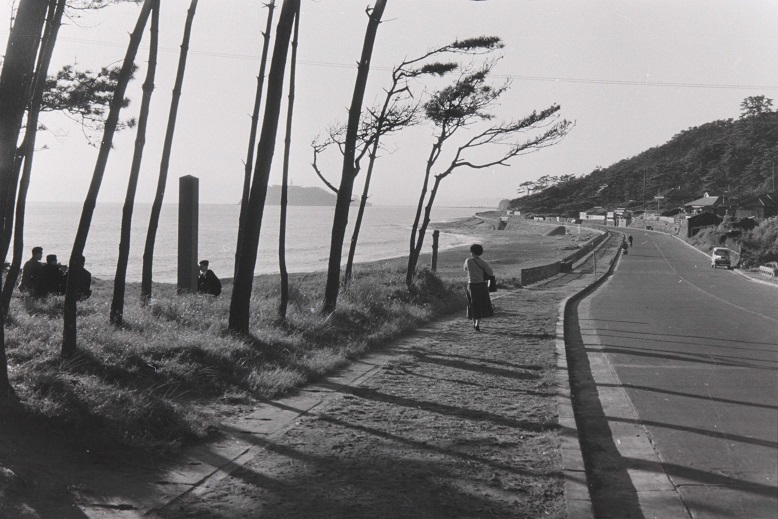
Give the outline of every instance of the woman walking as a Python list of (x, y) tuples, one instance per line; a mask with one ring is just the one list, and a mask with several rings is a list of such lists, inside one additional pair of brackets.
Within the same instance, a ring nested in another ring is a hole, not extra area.
[(475, 331), (480, 331), (480, 320), (484, 318), (493, 316), (493, 309), (491, 304), (487, 282), (488, 276), (493, 276), (494, 274), (492, 269), (487, 262), (480, 258), (483, 253), (483, 247), (479, 244), (474, 244), (470, 247), (471, 257), (466, 259), (464, 267), (468, 274), (468, 283), (467, 290), (468, 302), (467, 317), (473, 320), (473, 326)]

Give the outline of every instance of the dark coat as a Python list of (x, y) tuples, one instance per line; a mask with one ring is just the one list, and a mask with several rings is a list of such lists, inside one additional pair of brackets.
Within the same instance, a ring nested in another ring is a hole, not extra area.
[(200, 274), (198, 281), (198, 292), (201, 293), (217, 296), (221, 293), (222, 286), (220, 281), (213, 271), (209, 269), (204, 274)]
[(39, 296), (46, 296), (50, 294), (60, 295), (64, 294), (66, 277), (61, 266), (53, 264), (43, 264), (37, 277), (35, 294)]
[[(82, 269), (78, 279), (77, 296), (79, 300), (83, 300), (88, 299), (91, 295), (91, 285), (92, 277), (90, 272), (86, 269)], [(72, 271), (69, 271), (65, 278), (70, 277)]]
[(33, 258), (24, 263), (22, 270), (21, 280), (19, 286), (19, 291), (26, 293), (36, 293), (37, 282), (42, 266), (41, 262)]

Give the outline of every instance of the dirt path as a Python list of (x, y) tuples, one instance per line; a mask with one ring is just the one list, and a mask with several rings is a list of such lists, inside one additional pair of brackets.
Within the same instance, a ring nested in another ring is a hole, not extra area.
[(272, 438), (254, 434), (250, 440), (261, 449), (255, 457), (226, 476), (209, 481), (152, 514), (165, 519), (194, 518), (384, 518), (567, 517), (557, 411), (555, 332), (560, 301), (592, 282), (591, 263), (565, 279), (555, 279), (544, 285), (502, 293), (494, 300), (498, 315), (484, 323), (478, 334), (464, 317), (455, 317), (429, 325), (393, 348), (397, 354), (373, 376), (357, 385), (323, 384), (334, 392), (328, 403), (300, 417), (291, 429)]
[[(474, 332), (466, 319), (458, 318), (436, 323), (403, 342), (404, 353), (359, 387), (338, 387), (339, 395), (327, 406), (299, 420), (299, 424), (276, 441), (254, 440), (264, 446), (262, 453), (226, 478), (194, 492), (157, 513), (161, 517), (309, 517), (332, 518), (395, 517), (564, 517), (560, 459), (557, 447), (553, 368), (555, 364), (553, 343), (556, 305), (547, 303), (558, 297), (557, 291), (517, 291), (495, 301), (499, 315), (484, 324), (482, 333)], [(552, 311), (528, 316), (517, 309), (533, 302)]]

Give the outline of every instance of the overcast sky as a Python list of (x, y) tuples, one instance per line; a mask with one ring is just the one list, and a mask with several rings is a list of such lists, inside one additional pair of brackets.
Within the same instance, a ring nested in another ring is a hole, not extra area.
[[(663, 143), (682, 130), (717, 119), (738, 118), (740, 102), (748, 96), (778, 97), (778, 2), (771, 0), (564, 1), (560, 0), (390, 0), (378, 33), (366, 100), (371, 104), (380, 100), (392, 67), (402, 60), (458, 38), (495, 34), (506, 42), (494, 74), (497, 82), (510, 80), (512, 85), (493, 112), (497, 119), (511, 119), (558, 102), (564, 117), (577, 123), (568, 137), (556, 146), (514, 160), (510, 166), (478, 171), (459, 170), (443, 182), (437, 204), (455, 205), (516, 197), (520, 183), (548, 174), (581, 176)], [(202, 203), (236, 203), (240, 198), (245, 154), (266, 13), (262, 0), (199, 0), (173, 148), (166, 202), (177, 202), (177, 177), (187, 174), (199, 177)], [(302, 0), (298, 76), (294, 122), (291, 177), (295, 185), (322, 186), (311, 166), (311, 140), (333, 122), (346, 119), (367, 18), (364, 12), (368, 0)], [(39, 134), (39, 143), (47, 148), (37, 153), (29, 198), (36, 201), (82, 201), (93, 172), (97, 149), (88, 145), (78, 125), (48, 113), (42, 121), (50, 130)], [(53, 69), (68, 63), (91, 69), (121, 62), (139, 7), (133, 4), (114, 6), (70, 20), (60, 31)], [(152, 202), (188, 0), (163, 1), (157, 80), (137, 202)], [(384, 205), (414, 205), (417, 199), (433, 135), (431, 127), (420, 127), (388, 140), (374, 176), (371, 202)], [(124, 200), (135, 134), (129, 129), (116, 137), (99, 198), (106, 203)], [(122, 118), (137, 116), (148, 51), (148, 31), (138, 58), (139, 69), (128, 93), (132, 102)], [(330, 180), (338, 183), (339, 159), (333, 155), (323, 163)], [(276, 153), (271, 184), (280, 182), (281, 148)], [(1, 0), (0, 19), (9, 20), (11, 0)], [(0, 40), (7, 41), (8, 22), (0, 30)]]

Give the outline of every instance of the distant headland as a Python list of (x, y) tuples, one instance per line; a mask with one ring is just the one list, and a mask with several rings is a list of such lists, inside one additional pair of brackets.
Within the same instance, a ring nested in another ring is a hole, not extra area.
[[(318, 187), (307, 187), (290, 185), (288, 188), (288, 205), (293, 206), (335, 206), (336, 202), (336, 195), (328, 191)], [(280, 205), (281, 195), (281, 186), (278, 185), (268, 186), (268, 189), (266, 201), (267, 205)]]

